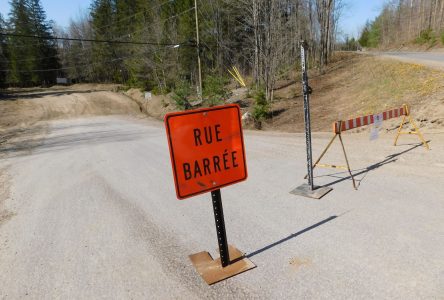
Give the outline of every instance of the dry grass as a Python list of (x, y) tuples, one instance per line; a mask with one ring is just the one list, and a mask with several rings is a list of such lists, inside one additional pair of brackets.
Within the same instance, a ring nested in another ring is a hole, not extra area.
[[(441, 125), (444, 120), (444, 114), (442, 110), (444, 102), (444, 73), (416, 64), (406, 63), (370, 55), (351, 53), (339, 53), (334, 59), (325, 75), (319, 75), (314, 72), (310, 74), (310, 86), (314, 89), (311, 98), (312, 126), (315, 131), (330, 131), (332, 121), (349, 119), (358, 116), (380, 112), (393, 107), (397, 107), (405, 103), (411, 105), (416, 117), (426, 125)], [(301, 87), (298, 79), (296, 84), (291, 85), (275, 92), (276, 100), (273, 104), (273, 110), (280, 113), (268, 121), (265, 128), (287, 131), (303, 131), (303, 123)], [(440, 107), (432, 110), (431, 106)]]

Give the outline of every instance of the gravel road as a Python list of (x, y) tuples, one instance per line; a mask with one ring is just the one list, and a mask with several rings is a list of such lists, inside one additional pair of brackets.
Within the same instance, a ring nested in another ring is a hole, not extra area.
[[(223, 189), (222, 193), (229, 242), (246, 252), (257, 268), (210, 287), (197, 275), (187, 255), (205, 250), (216, 256), (217, 245), (210, 196), (205, 195), (182, 201), (176, 200), (165, 132), (161, 122), (131, 117), (109, 116), (51, 121), (40, 137), (24, 132), (16, 143), (0, 147), (0, 163), (3, 198), (0, 203), (0, 298), (5, 299), (149, 299), (241, 299), (245, 298), (276, 299), (443, 299), (444, 291), (444, 152), (444, 133), (425, 134), (431, 141), (432, 150), (428, 151), (417, 145), (416, 136), (403, 136), (399, 147), (392, 147), (394, 132), (383, 133), (378, 140), (370, 142), (368, 134), (344, 134), (351, 164), (361, 182), (356, 192), (345, 174), (332, 171), (316, 171), (317, 184), (331, 184), (334, 190), (322, 200), (313, 200), (291, 195), (290, 191), (303, 182), (305, 159), (304, 137), (300, 134), (245, 132), (249, 179), (245, 182)], [(330, 137), (326, 134), (315, 134), (313, 138), (315, 153), (319, 153)], [(343, 163), (339, 147), (335, 147), (327, 160), (334, 163)]]

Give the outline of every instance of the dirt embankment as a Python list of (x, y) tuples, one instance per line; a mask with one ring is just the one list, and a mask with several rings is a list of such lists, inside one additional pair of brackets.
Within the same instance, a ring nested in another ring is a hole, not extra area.
[(178, 110), (172, 99), (170, 95), (155, 95), (150, 93), (149, 97), (146, 97), (144, 92), (143, 92), (138, 89), (132, 88), (125, 92), (125, 94), (136, 102), (140, 109), (140, 111), (148, 115), (157, 119), (162, 120), (166, 113)]
[[(398, 107), (405, 103), (411, 106), (412, 114), (421, 126), (431, 129), (441, 129), (444, 125), (444, 73), (438, 70), (431, 69), (417, 64), (405, 63), (381, 57), (361, 54), (347, 53), (338, 53), (325, 75), (319, 75), (314, 72), (310, 73), (310, 85), (313, 90), (311, 97), (312, 126), (314, 131), (330, 131), (332, 122), (368, 114), (378, 113), (390, 108)], [(285, 87), (275, 91), (275, 100), (272, 105), (273, 118), (266, 121), (265, 129), (274, 129), (286, 131), (303, 131), (303, 101), (299, 79), (296, 84), (286, 86), (284, 80), (280, 85)], [(401, 120), (394, 120), (383, 124), (388, 129), (392, 129)]]
[(47, 126), (44, 121), (55, 119), (94, 115), (111, 115), (115, 114), (128, 115), (136, 115), (140, 114), (140, 108), (134, 101), (121, 93), (117, 93), (117, 85), (98, 85), (84, 84), (65, 87), (56, 86), (48, 89), (35, 88), (29, 89), (11, 89), (0, 95), (0, 142), (0, 146), (12, 140), (26, 136), (36, 136), (42, 133), (46, 132)]
[(48, 89), (38, 89), (10, 90), (8, 93), (0, 97), (0, 113), (2, 117), (0, 120), (0, 128), (31, 124), (39, 121), (52, 119), (76, 117), (86, 115), (132, 114), (139, 114), (139, 109), (136, 103), (135, 103), (125, 96), (114, 92), (113, 86), (98, 86), (79, 85), (71, 87), (56, 87)]

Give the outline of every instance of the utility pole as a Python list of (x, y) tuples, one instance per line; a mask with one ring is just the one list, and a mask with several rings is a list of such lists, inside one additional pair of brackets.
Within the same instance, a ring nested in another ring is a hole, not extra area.
[(196, 42), (197, 52), (198, 72), (198, 83), (197, 92), (199, 101), (202, 101), (202, 74), (201, 69), (200, 50), (199, 30), (199, 29), (197, 5), (197, 0), (195, 0), (195, 13), (196, 33)]

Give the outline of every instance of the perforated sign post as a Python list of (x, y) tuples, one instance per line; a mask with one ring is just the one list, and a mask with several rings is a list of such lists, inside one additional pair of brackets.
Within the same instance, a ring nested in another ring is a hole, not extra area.
[(184, 199), (204, 193), (211, 192), (220, 255), (220, 259), (213, 260), (209, 253), (205, 251), (190, 256), (191, 261), (197, 270), (208, 284), (212, 284), (255, 267), (239, 250), (227, 243), (221, 195), (220, 188), (246, 180), (247, 176), (247, 171), (240, 114), (240, 109), (238, 105), (226, 105), (217, 107), (172, 113), (165, 115), (165, 121), (177, 198)]
[(309, 85), (308, 81), (307, 62), (306, 49), (306, 45), (305, 41), (301, 41), (301, 58), (302, 80), (302, 84), (304, 99), (304, 116), (305, 130), (306, 144), (307, 166), (307, 175), (306, 177), (308, 180), (307, 184), (303, 184), (299, 186), (290, 192), (292, 194), (311, 198), (320, 199), (325, 195), (333, 189), (329, 187), (319, 186), (314, 186), (313, 175), (312, 143), (311, 140), (311, 122), (310, 109), (309, 98), (312, 91)]

